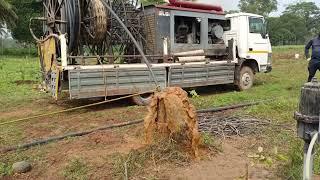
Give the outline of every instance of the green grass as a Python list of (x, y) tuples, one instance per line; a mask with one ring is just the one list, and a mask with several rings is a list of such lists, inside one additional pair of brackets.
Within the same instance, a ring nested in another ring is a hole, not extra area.
[(38, 54), (37, 49), (36, 47), (31, 47), (29, 48), (8, 48), (0, 49), (0, 55), (3, 56), (7, 56), (24, 57), (37, 57)]
[[(115, 179), (126, 179), (126, 177), (136, 177), (143, 174), (152, 174), (153, 176), (157, 176), (155, 172), (151, 169), (156, 169), (158, 165), (169, 163), (175, 164), (180, 166), (184, 166), (188, 165), (191, 161), (190, 155), (184, 151), (182, 145), (178, 143), (173, 139), (164, 138), (162, 139), (160, 138), (145, 148), (141, 150), (142, 149), (136, 150), (132, 150), (126, 155), (121, 154), (117, 153), (113, 155), (112, 169), (112, 173)], [(213, 140), (210, 145), (205, 144), (213, 148)]]
[(85, 161), (77, 158), (78, 159), (72, 159), (69, 163), (65, 168), (62, 173), (65, 178), (65, 179), (70, 180), (85, 180), (89, 179), (89, 169)]
[[(265, 119), (270, 119), (273, 123), (280, 124), (284, 124), (293, 129), (295, 128), (295, 122), (293, 118), (293, 113), (297, 110), (297, 106), (299, 99), (300, 89), (306, 81), (307, 77), (307, 61), (302, 59), (298, 60), (290, 59), (295, 53), (303, 54), (303, 46), (288, 46), (284, 47), (273, 47), (274, 57), (273, 65), (274, 69), (270, 74), (257, 74), (255, 86), (250, 90), (243, 92), (238, 92), (229, 87), (225, 89), (214, 87), (198, 88), (192, 92), (193, 96), (192, 100), (195, 106), (199, 109), (244, 102), (245, 101), (253, 101), (271, 99), (273, 100), (256, 106), (243, 109), (236, 113), (245, 114)], [(17, 85), (16, 81), (26, 82), (27, 80), (39, 82), (39, 68), (37, 58), (28, 58), (0, 57), (0, 111), (19, 110), (20, 107), (28, 106), (30, 102), (49, 96), (32, 89), (32, 84), (23, 84)], [(266, 151), (270, 152), (275, 147), (279, 149), (279, 155), (270, 155), (273, 161), (278, 164), (277, 169), (282, 177), (293, 179), (300, 179), (301, 175), (302, 159), (302, 150), (303, 148), (301, 140), (297, 139), (295, 132), (282, 130), (278, 128), (269, 128), (263, 138)], [(16, 125), (12, 125), (8, 127), (0, 128), (0, 131), (6, 134), (5, 138), (0, 138), (0, 145), (17, 144), (25, 135), (21, 126)], [(89, 169), (82, 160), (70, 161), (63, 174), (64, 178), (73, 177), (87, 177)], [(10, 174), (10, 167), (15, 160), (25, 159), (25, 156), (19, 156), (19, 152), (11, 155), (0, 158), (0, 176)], [(123, 177), (123, 162), (128, 160), (129, 156), (120, 156), (118, 160), (122, 165), (115, 169), (119, 169), (118, 175)], [(119, 109), (119, 118), (122, 113), (125, 120), (126, 111), (134, 112), (136, 108)], [(315, 172), (320, 174), (320, 158), (318, 155), (315, 163)], [(212, 142), (208, 139), (204, 139), (209, 146)], [(289, 59), (282, 59), (287, 56)]]
[(300, 53), (304, 51), (304, 45), (288, 45), (284, 46), (276, 46), (272, 47), (273, 54), (274, 53), (287, 53), (292, 52), (296, 53), (298, 52)]
[(1, 56), (0, 59), (0, 111), (2, 111), (12, 107), (26, 104), (35, 99), (43, 97), (42, 94), (44, 94), (36, 90), (33, 90), (33, 85), (40, 82), (40, 73), (38, 59), (36, 58), (29, 58), (7, 57)]
[[(259, 105), (250, 107), (240, 111), (239, 114), (247, 114), (264, 119), (268, 119), (277, 124), (282, 124), (294, 130), (296, 122), (293, 118), (293, 113), (298, 109), (298, 105), (301, 87), (303, 86), (307, 78), (307, 61), (303, 59), (296, 60), (292, 59), (283, 60), (275, 59), (273, 63), (274, 70), (269, 74), (257, 74), (256, 82), (254, 87), (248, 91), (240, 92), (229, 90), (222, 90), (214, 95), (210, 94), (208, 95), (209, 88), (196, 90), (197, 94), (201, 96), (193, 98), (194, 103), (198, 109), (210, 107), (244, 102), (245, 101), (249, 101), (266, 100), (271, 99), (271, 101), (263, 103)], [(264, 138), (267, 142), (264, 143), (267, 148), (270, 152), (275, 147), (279, 149), (282, 159), (275, 155), (272, 157), (279, 165), (277, 168), (280, 176), (287, 179), (301, 179), (302, 171), (302, 155), (303, 145), (302, 140), (298, 139), (295, 132), (290, 132), (276, 128), (271, 128), (267, 130)], [(297, 46), (293, 47), (280, 47), (274, 48), (275, 56), (286, 54), (292, 56), (297, 52), (301, 54), (303, 50), (303, 46)], [(320, 174), (320, 156), (317, 154), (315, 162), (315, 173)], [(316, 74), (319, 80), (320, 74)]]
[[(23, 150), (19, 150), (14, 153), (10, 153), (3, 155), (0, 156), (0, 179), (5, 176), (9, 176), (12, 175), (12, 166), (15, 162), (26, 161), (30, 162), (33, 166), (37, 161), (40, 164), (39, 162), (43, 163), (44, 162), (43, 159), (45, 157), (46, 153), (46, 149), (42, 149), (39, 145), (39, 147), (35, 147), (34, 152), (34, 153), (30, 155), (28, 152)], [(40, 169), (44, 169), (49, 165), (45, 164), (47, 165), (43, 165)]]

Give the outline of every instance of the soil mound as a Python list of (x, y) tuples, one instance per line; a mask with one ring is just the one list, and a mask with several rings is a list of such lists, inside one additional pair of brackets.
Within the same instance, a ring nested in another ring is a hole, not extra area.
[(156, 136), (155, 137), (155, 133), (163, 137), (173, 138), (175, 141), (183, 143), (189, 146), (197, 159), (198, 155), (198, 148), (199, 144), (200, 136), (198, 129), (198, 120), (195, 108), (189, 101), (187, 92), (178, 87), (171, 87), (165, 89), (161, 92), (155, 93), (152, 98), (150, 105), (148, 107), (148, 113), (144, 121), (146, 143), (150, 144)]

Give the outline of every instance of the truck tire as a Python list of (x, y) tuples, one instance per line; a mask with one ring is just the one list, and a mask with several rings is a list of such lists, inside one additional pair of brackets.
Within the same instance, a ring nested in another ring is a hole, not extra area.
[(141, 106), (146, 106), (150, 104), (152, 96), (152, 94), (146, 94), (144, 95), (140, 95), (134, 96), (133, 95), (132, 100), (136, 105)]
[(243, 66), (240, 71), (239, 76), (239, 77), (236, 83), (238, 90), (242, 91), (250, 89), (253, 85), (254, 81), (254, 73), (253, 69), (248, 66)]

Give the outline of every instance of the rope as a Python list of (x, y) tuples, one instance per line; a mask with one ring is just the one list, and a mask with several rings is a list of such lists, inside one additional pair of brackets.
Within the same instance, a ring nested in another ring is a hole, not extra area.
[(29, 120), (38, 118), (47, 116), (59, 114), (63, 113), (77, 110), (89, 107), (95, 106), (112, 102), (128, 98), (133, 97), (135, 96), (144, 94), (153, 92), (156, 90), (151, 90), (153, 91), (150, 91), (139, 93), (134, 94), (117, 98), (109, 100), (107, 100), (99, 102), (86, 105), (82, 106), (80, 106), (64, 110), (54, 112), (50, 113), (43, 114), (37, 115), (30, 117), (18, 119), (6, 122), (0, 123), (0, 126), (11, 124), (24, 121), (28, 121)]
[[(112, 129), (122, 127), (143, 123), (145, 121), (143, 120), (136, 120), (134, 121), (128, 121), (123, 123), (105, 126), (104, 126), (89, 130), (77, 132), (74, 132), (58, 136), (55, 136), (43, 139), (33, 140), (31, 142), (23, 144), (20, 144), (0, 149), (0, 153), (6, 153), (12, 151), (14, 151), (20, 149), (26, 149), (30, 148), (34, 146), (42, 145), (57, 141), (62, 140), (69, 137), (77, 137), (87, 135), (97, 131), (100, 131)], [(257, 105), (264, 102), (269, 100), (262, 100), (254, 103), (241, 104), (222, 107), (218, 107), (210, 109), (204, 110), (198, 110), (197, 113), (208, 112), (217, 112), (224, 111), (230, 109), (240, 108), (244, 107)]]

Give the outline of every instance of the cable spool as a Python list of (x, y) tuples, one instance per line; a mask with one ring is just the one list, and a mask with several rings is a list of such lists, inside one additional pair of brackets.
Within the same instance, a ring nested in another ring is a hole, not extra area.
[(70, 54), (77, 54), (79, 42), (80, 34), (81, 23), (80, 4), (79, 0), (69, 0), (67, 1), (66, 2), (66, 14), (67, 28), (68, 42), (67, 40), (68, 45), (68, 49)]
[[(43, 0), (44, 12), (44, 16), (41, 18), (37, 18), (33, 20), (39, 20), (43, 21), (44, 26), (43, 27), (43, 36), (45, 40), (49, 36), (56, 35), (67, 34), (67, 41), (68, 49), (70, 54), (77, 54), (80, 40), (81, 17), (80, 6), (80, 0)], [(35, 36), (32, 29), (30, 27), (30, 31), (33, 37), (38, 41), (42, 39)], [(59, 57), (59, 49), (57, 53)]]
[[(141, 9), (137, 9), (139, 1), (135, 0), (59, 0), (43, 0), (43, 7), (44, 13), (43, 17), (32, 18), (30, 21), (30, 33), (37, 42), (42, 43), (48, 40), (52, 36), (58, 36), (62, 34), (66, 34), (68, 51), (68, 55), (73, 56), (77, 56), (86, 54), (99, 55), (103, 55), (107, 54), (116, 56), (120, 54), (136, 56), (139, 52), (129, 36), (122, 26), (114, 16), (118, 16), (122, 22), (127, 28), (133, 36), (141, 45), (146, 43), (143, 37), (143, 27), (141, 21)], [(32, 27), (32, 21), (39, 21), (43, 22), (43, 35), (38, 37), (34, 33)], [(56, 57), (60, 58), (60, 42), (56, 40)], [(138, 59), (130, 57), (123, 60), (125, 62), (141, 62), (141, 59)], [(110, 10), (105, 6), (110, 6), (115, 15), (111, 15)], [(110, 60), (110, 63), (114, 62), (117, 58)], [(74, 64), (74, 59), (69, 63)]]
[(86, 31), (90, 40), (90, 43), (98, 43), (102, 42), (105, 38), (107, 33), (108, 13), (107, 10), (101, 1), (102, 0), (89, 0), (86, 5), (87, 9), (84, 9), (85, 13), (84, 14), (85, 17), (83, 19), (84, 24), (84, 28)]

